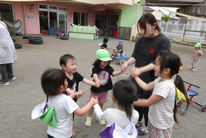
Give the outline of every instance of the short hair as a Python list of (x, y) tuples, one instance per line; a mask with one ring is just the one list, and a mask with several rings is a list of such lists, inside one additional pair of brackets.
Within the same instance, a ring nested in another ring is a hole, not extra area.
[(49, 69), (47, 70), (42, 74), (41, 79), (41, 86), (44, 92), (47, 96), (54, 96), (60, 93), (59, 92), (58, 90), (61, 85), (65, 85), (64, 84), (66, 77), (65, 73), (62, 70), (58, 69)]
[(59, 62), (60, 66), (65, 65), (66, 65), (67, 60), (69, 59), (76, 60), (74, 56), (70, 54), (63, 54), (65, 55), (61, 56)]

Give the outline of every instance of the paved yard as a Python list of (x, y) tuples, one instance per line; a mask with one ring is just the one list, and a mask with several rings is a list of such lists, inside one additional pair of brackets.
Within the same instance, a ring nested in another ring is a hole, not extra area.
[[(34, 106), (40, 103), (46, 99), (40, 85), (40, 77), (43, 71), (49, 68), (59, 68), (58, 60), (60, 56), (66, 53), (70, 53), (76, 57), (78, 65), (78, 71), (85, 77), (90, 79), (92, 64), (95, 59), (95, 51), (99, 48), (98, 45), (102, 40), (97, 40), (93, 41), (89, 40), (78, 40), (72, 39), (67, 41), (56, 39), (53, 37), (43, 37), (45, 44), (37, 46), (28, 44), (28, 40), (24, 40), (18, 36), (17, 43), (22, 43), (23, 48), (17, 50), (18, 59), (14, 64), (14, 73), (17, 80), (13, 82), (8, 86), (0, 86), (0, 138), (12, 138), (16, 137), (23, 138), (46, 138), (46, 127), (39, 119), (35, 120), (31, 120), (31, 112)], [(190, 105), (189, 109), (187, 114), (183, 115), (180, 113), (176, 114), (179, 120), (179, 126), (175, 125), (173, 133), (174, 138), (202, 138), (206, 136), (206, 112), (204, 113), (200, 112), (200, 108), (196, 106)], [(195, 99), (202, 104), (202, 103), (206, 102), (206, 62), (206, 55), (202, 55), (198, 72), (191, 72), (190, 69), (191, 63), (190, 59), (193, 48), (191, 47), (176, 44), (172, 43), (172, 51), (180, 55), (181, 58), (184, 65), (184, 70), (180, 73), (183, 78), (200, 86), (199, 95)], [(83, 125), (86, 118), (86, 114), (82, 117), (75, 117), (74, 128), (77, 133), (77, 138), (98, 138), (98, 133), (103, 127), (99, 125), (97, 121), (94, 118), (93, 124), (89, 129)], [(85, 95), (78, 100), (78, 104), (81, 106), (88, 102), (87, 101), (90, 87), (81, 83), (80, 88), (86, 91)], [(130, 56), (134, 47), (134, 42), (124, 41), (124, 50), (127, 56)], [(127, 77), (126, 73), (113, 78), (113, 82)], [(110, 91), (109, 101), (104, 108), (114, 106), (111, 97), (111, 93)], [(111, 47), (116, 47), (118, 40), (110, 40), (108, 44)], [(111, 64), (115, 69), (119, 69), (120, 66), (116, 64)], [(206, 53), (205, 49), (203, 53)], [(146, 138), (147, 136), (141, 137)]]

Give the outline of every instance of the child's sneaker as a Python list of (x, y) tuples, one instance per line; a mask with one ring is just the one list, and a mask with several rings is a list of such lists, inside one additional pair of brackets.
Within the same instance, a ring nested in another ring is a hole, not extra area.
[(138, 135), (145, 135), (149, 133), (148, 128), (147, 127), (143, 127), (140, 129), (138, 129)]
[(85, 124), (85, 126), (90, 127), (92, 124), (92, 118), (91, 117), (87, 117)]
[(135, 125), (137, 129), (140, 129), (144, 127), (143, 125), (143, 121), (139, 122)]
[(106, 124), (105, 120), (99, 120), (99, 124), (101, 125), (105, 125)]

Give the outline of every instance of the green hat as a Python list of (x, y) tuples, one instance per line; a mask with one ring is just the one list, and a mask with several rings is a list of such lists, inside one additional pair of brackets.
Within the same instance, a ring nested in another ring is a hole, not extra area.
[[(34, 107), (34, 109), (32, 111), (31, 117), (33, 120), (39, 118), (44, 122), (44, 124), (48, 125), (49, 126), (55, 126), (57, 125), (57, 121), (54, 108), (53, 106), (49, 107), (46, 101)], [(46, 105), (46, 108), (44, 112), (43, 111), (45, 107)]]
[(196, 43), (194, 47), (201, 47), (201, 43)]
[(112, 60), (109, 55), (109, 52), (107, 50), (103, 49), (100, 49), (96, 51), (96, 59), (98, 59), (102, 61), (108, 61)]

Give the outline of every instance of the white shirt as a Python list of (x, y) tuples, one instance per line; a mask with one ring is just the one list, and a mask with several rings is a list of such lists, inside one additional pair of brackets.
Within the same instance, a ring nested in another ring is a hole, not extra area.
[(52, 127), (48, 126), (47, 133), (52, 136), (56, 138), (68, 138), (72, 136), (73, 120), (73, 113), (79, 106), (75, 103), (71, 97), (64, 94), (60, 94), (56, 96), (50, 96), (48, 101), (48, 105), (54, 107), (57, 121), (57, 125), (56, 127)]
[(116, 108), (107, 108), (103, 113), (99, 105), (97, 104), (94, 105), (94, 110), (96, 115), (98, 118), (99, 119), (105, 120), (107, 124), (107, 127), (112, 125), (114, 123), (121, 127), (121, 128), (125, 128), (128, 124), (133, 123), (134, 125), (137, 124), (139, 117), (139, 113), (135, 110), (133, 108), (132, 113), (131, 122), (128, 118), (125, 111), (120, 110)]
[(155, 104), (151, 105), (149, 108), (149, 119), (152, 125), (156, 127), (156, 128), (163, 129), (171, 128), (174, 124), (173, 112), (175, 99), (175, 87), (174, 80), (172, 79), (159, 82), (161, 78), (160, 77), (156, 79), (155, 79), (154, 83), (155, 83), (154, 89), (152, 94), (154, 94), (163, 97), (163, 99)]

